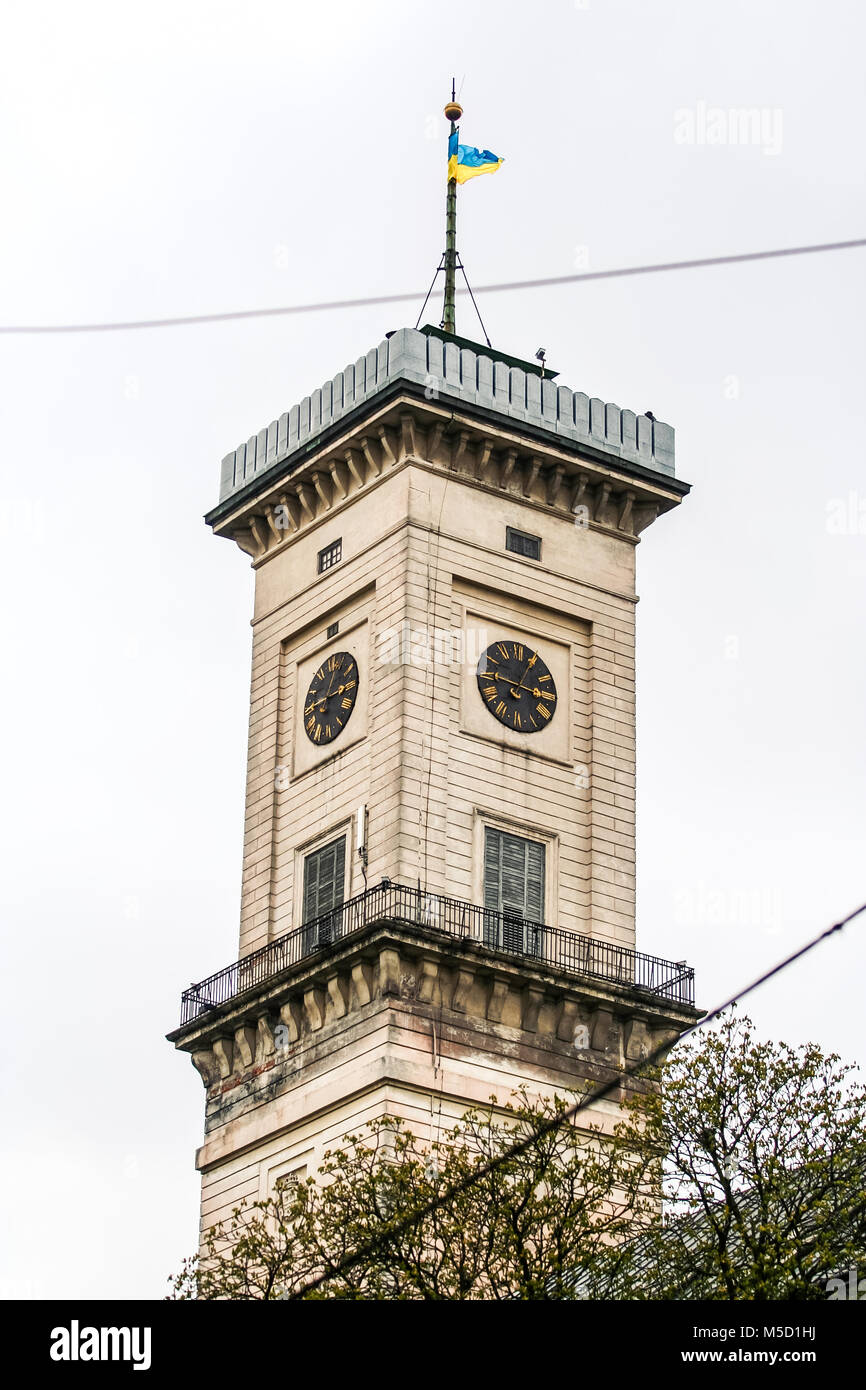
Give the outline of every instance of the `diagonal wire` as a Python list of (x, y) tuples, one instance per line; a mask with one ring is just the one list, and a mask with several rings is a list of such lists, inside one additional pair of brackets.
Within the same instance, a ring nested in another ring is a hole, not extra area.
[[(138, 320), (44, 325), (0, 325), (0, 335), (87, 333), (165, 328), (318, 312), (401, 303), (418, 299), (418, 291), (264, 308)], [(865, 247), (864, 238), (761, 251), (584, 272), (567, 275), (488, 284), (478, 287), (478, 293), (493, 293), (546, 287), (606, 279), (700, 268)], [(461, 286), (455, 292), (462, 295), (469, 292)]]
[(436, 282), (437, 277), (444, 267), (445, 257), (445, 252), (442, 257), (435, 273), (429, 289), (423, 303), (415, 325), (416, 331), (421, 321), (424, 311), (429, 300)]
[[(290, 1296), (290, 1301), (301, 1299), (307, 1294), (373, 1254), (383, 1244), (406, 1231), (512, 1159), (526, 1152), (542, 1138), (569, 1122), (581, 1111), (619, 1089), (624, 1078), (633, 1077), (652, 1067), (670, 1051), (672, 1045), (666, 1042), (631, 1068), (624, 1068), (613, 1078), (558, 1115), (538, 1126), (532, 1133), (419, 1208), (387, 1226), (362, 1246), (344, 1258), (332, 1269), (314, 1278)], [(866, 911), (865, 903), (823, 931), (698, 1020), (680, 1035), (679, 1041), (702, 1029), (734, 1004), (739, 1002)]]
[(492, 345), (474, 295), (472, 291), (470, 283), (462, 261), (458, 254), (458, 268), (462, 273), (466, 283), (466, 287), (471, 299), (481, 327), (487, 346), (492, 348)]

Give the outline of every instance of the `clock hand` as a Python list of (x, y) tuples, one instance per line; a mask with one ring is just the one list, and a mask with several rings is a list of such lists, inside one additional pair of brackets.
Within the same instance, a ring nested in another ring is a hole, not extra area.
[[(508, 676), (501, 673), (482, 673), (485, 677), (503, 681), (509, 684), (510, 688), (509, 693), (515, 698), (520, 698), (519, 691), (526, 690), (534, 696), (540, 698), (547, 693), (542, 691), (537, 687), (531, 687), (527, 686), (521, 682), (513, 683)], [(550, 698), (556, 698), (552, 694)]]
[(553, 701), (557, 698), (552, 691), (543, 691), (537, 687), (530, 687), (521, 684), (516, 688), (511, 686), (510, 693), (514, 698), (520, 698), (520, 691), (524, 690), (531, 694), (537, 699), (546, 698)]
[[(328, 690), (320, 702), (320, 708), (324, 710), (328, 700), (333, 692), (332, 691), (333, 683), (336, 673), (342, 674), (342, 667), (338, 665), (336, 672), (332, 672), (330, 685)], [(342, 685), (337, 693), (342, 693), (343, 688)]]
[(485, 672), (481, 674), (482, 678), (504, 681), (509, 684), (510, 688), (509, 693), (516, 698), (520, 698), (518, 690), (515, 689), (513, 684), (508, 676), (502, 673)]
[(532, 688), (521, 684), (520, 688), (529, 691), (534, 697), (539, 698), (545, 697), (554, 700), (556, 697), (552, 691), (543, 691), (536, 687)]
[[(526, 685), (522, 681), (514, 682), (506, 675), (502, 673), (482, 673), (486, 676), (509, 683), (510, 687), (510, 694), (516, 698), (520, 698), (518, 690), (526, 690), (537, 698), (541, 698), (549, 693), (551, 699), (556, 697), (550, 692), (545, 692), (536, 687), (530, 687)], [(534, 653), (522, 675), (525, 676), (537, 659), (537, 654)]]
[(532, 666), (534, 665), (538, 658), (537, 652), (534, 652), (530, 658), (522, 674), (519, 682), (517, 683), (520, 688), (529, 689), (522, 684), (522, 683), (526, 675)]

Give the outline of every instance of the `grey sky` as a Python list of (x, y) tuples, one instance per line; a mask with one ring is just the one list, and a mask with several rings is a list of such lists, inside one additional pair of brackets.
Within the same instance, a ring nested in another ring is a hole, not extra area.
[[(358, 3), (6, 3), (0, 38), (0, 318), (4, 324), (139, 318), (419, 289), (419, 304), (204, 327), (80, 337), (0, 337), (2, 607), (7, 1040), (3, 1052), (5, 1296), (163, 1296), (164, 1278), (195, 1245), (203, 1093), (197, 1074), (162, 1038), (176, 1024), (180, 988), (233, 960), (237, 947), (252, 582), (245, 556), (203, 527), (201, 514), (216, 502), (220, 456), (399, 325), (412, 324), (442, 248), (446, 124), (440, 113), (453, 71), (462, 87), (464, 140), (505, 156), (503, 169), (460, 190), (459, 247), (477, 283), (862, 236), (863, 18), (853, 3), (657, 3), (551, 0), (546, 5)], [(485, 297), (482, 308), (494, 344), (522, 356), (543, 344), (563, 383), (674, 424), (678, 474), (695, 485), (682, 507), (648, 531), (638, 553), (638, 948), (696, 965), (699, 1001), (707, 1007), (866, 897), (863, 839), (866, 522), (862, 403), (864, 251)], [(866, 1059), (862, 1020), (866, 925), (861, 922), (757, 995), (750, 1008), (763, 1031)], [(759, 143), (738, 143), (734, 109), (765, 112)], [(468, 304), (459, 302), (458, 331), (478, 337)], [(725, 143), (707, 143), (708, 118)]]

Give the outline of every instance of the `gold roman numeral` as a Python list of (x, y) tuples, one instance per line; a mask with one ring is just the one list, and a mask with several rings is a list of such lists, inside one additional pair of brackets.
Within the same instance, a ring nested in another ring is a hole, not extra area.
[(350, 698), (347, 697), (342, 700), (341, 705), (342, 709), (351, 709), (352, 702)]
[(509, 653), (506, 646), (502, 643), (497, 643), (497, 649), (502, 653), (503, 659), (509, 659)]
[(546, 720), (550, 719), (551, 715), (551, 711), (542, 703), (537, 704), (537, 712)]
[(496, 708), (496, 715), (504, 715), (507, 711), (507, 707), (505, 703), (500, 700)]

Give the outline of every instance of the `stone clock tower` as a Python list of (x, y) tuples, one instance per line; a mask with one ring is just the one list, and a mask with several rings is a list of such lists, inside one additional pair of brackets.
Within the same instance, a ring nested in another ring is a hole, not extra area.
[(169, 1039), (191, 1057), (206, 1087), (205, 1140), (198, 1152), (204, 1225), (318, 1167), (325, 1149), (378, 1115), (398, 1114), (432, 1138), (473, 1103), (507, 1099), (520, 1084), (537, 1094), (611, 1076), (696, 1018), (690, 969), (635, 950), (635, 553), (640, 534), (689, 490), (674, 474), (673, 431), (668, 425), (563, 387), (544, 369), (430, 328), (396, 332), (223, 459), (219, 502), (207, 522), (249, 556), (256, 574), (242, 907), (238, 961), (183, 992), (182, 1022)]

